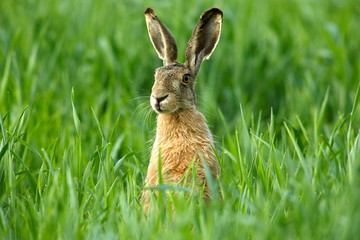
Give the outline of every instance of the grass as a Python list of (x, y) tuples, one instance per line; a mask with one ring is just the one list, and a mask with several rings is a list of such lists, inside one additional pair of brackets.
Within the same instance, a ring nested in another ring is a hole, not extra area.
[[(162, 1), (68, 0), (56, 1), (8, 0), (0, 3), (0, 239), (274, 239), (355, 239), (359, 237), (360, 215), (360, 122), (358, 105), (360, 98), (360, 34), (358, 30), (360, 7), (357, 1), (311, 1), (307, 0), (281, 1), (270, 0), (252, 1), (239, 0), (221, 1), (190, 0)], [(223, 202), (216, 199), (207, 207), (198, 195), (176, 186), (159, 185), (161, 196), (153, 201), (156, 210), (146, 217), (139, 202), (154, 135), (156, 115), (150, 110), (148, 98), (151, 89), (154, 69), (162, 65), (148, 38), (143, 12), (148, 5), (154, 8), (160, 18), (173, 32), (179, 48), (179, 61), (183, 61), (186, 44), (201, 12), (216, 5), (225, 12), (221, 39), (211, 59), (203, 63), (198, 78), (197, 90), (200, 111), (204, 113), (217, 142), (218, 159), (221, 166), (221, 180), (212, 184), (221, 186)], [(175, 211), (165, 211), (173, 204)]]

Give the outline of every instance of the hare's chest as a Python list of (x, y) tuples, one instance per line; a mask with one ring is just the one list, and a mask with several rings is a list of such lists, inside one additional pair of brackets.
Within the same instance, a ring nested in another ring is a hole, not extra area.
[(180, 136), (164, 139), (157, 139), (153, 147), (152, 153), (151, 160), (157, 162), (160, 158), (162, 163), (162, 168), (173, 170), (181, 170), (182, 168), (186, 168), (190, 165), (192, 161), (198, 158), (201, 153), (205, 158), (208, 156), (208, 152), (211, 151), (212, 153), (212, 148), (211, 146), (212, 142), (210, 138), (204, 136), (202, 137)]
[(179, 137), (178, 138), (164, 139), (155, 142), (152, 153), (152, 158), (162, 159), (163, 168), (169, 165), (169, 167), (178, 165), (181, 162), (191, 162), (195, 155), (197, 151), (198, 146), (193, 144), (193, 142), (188, 139)]
[(190, 144), (186, 141), (179, 140), (175, 141), (162, 141), (155, 144), (152, 151), (149, 168), (152, 168), (154, 172), (156, 171), (157, 176), (160, 166), (159, 161), (161, 161), (161, 170), (163, 178), (165, 182), (176, 182), (180, 181), (183, 176), (189, 169), (192, 165), (193, 161), (198, 159), (198, 153), (199, 151), (196, 146)]

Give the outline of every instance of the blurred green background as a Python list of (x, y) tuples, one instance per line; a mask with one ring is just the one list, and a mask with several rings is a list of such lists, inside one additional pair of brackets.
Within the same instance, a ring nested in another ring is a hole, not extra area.
[[(164, 1), (110, 0), (1, 0), (0, 5), (0, 109), (1, 113), (0, 158), (0, 230), (5, 238), (92, 238), (121, 236), (135, 238), (153, 238), (171, 236), (178, 238), (232, 238), (244, 232), (244, 238), (286, 238), (329, 237), (351, 238), (359, 233), (355, 226), (360, 223), (358, 203), (360, 199), (359, 183), (355, 183), (360, 170), (358, 134), (360, 119), (356, 114), (357, 104), (356, 94), (360, 78), (360, 3), (356, 0), (262, 0), (256, 1), (234, 0), (225, 1), (185, 0)], [(219, 7), (224, 13), (223, 26), (220, 41), (210, 59), (202, 64), (196, 87), (200, 111), (204, 113), (215, 137), (222, 167), (224, 204), (217, 205), (209, 212), (205, 209), (189, 215), (185, 207), (177, 213), (184, 218), (170, 224), (172, 217), (154, 217), (154, 221), (146, 227), (140, 205), (137, 201), (146, 172), (151, 145), (155, 135), (156, 114), (151, 111), (148, 100), (153, 82), (153, 71), (162, 64), (149, 40), (143, 12), (147, 7), (152, 7), (162, 21), (172, 32), (177, 42), (179, 53), (178, 61), (183, 62), (186, 44), (201, 13), (212, 7)], [(224, 216), (219, 220), (201, 225), (202, 218)], [(76, 216), (68, 218), (68, 211), (74, 211)], [(306, 179), (308, 168), (311, 179)], [(75, 179), (74, 187), (69, 179)], [(119, 215), (110, 217), (113, 211)]]

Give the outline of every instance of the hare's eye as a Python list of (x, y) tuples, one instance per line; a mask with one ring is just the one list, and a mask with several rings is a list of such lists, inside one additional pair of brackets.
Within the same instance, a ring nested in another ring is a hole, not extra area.
[(188, 83), (190, 78), (190, 75), (188, 74), (184, 74), (183, 78), (183, 82), (186, 83)]

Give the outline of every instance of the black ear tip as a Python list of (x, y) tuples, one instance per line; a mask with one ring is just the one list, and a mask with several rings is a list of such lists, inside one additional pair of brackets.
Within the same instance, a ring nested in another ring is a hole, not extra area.
[(223, 14), (223, 13), (220, 9), (216, 8), (212, 8), (204, 12), (201, 16), (202, 19), (204, 16), (216, 14), (220, 15), (222, 18)]
[(214, 13), (216, 13), (222, 15), (223, 15), (223, 12), (218, 8), (213, 8), (208, 11), (210, 11)]
[(154, 10), (152, 8), (148, 7), (148, 9), (147, 7), (144, 13), (145, 14), (149, 14), (155, 16), (156, 15)]

